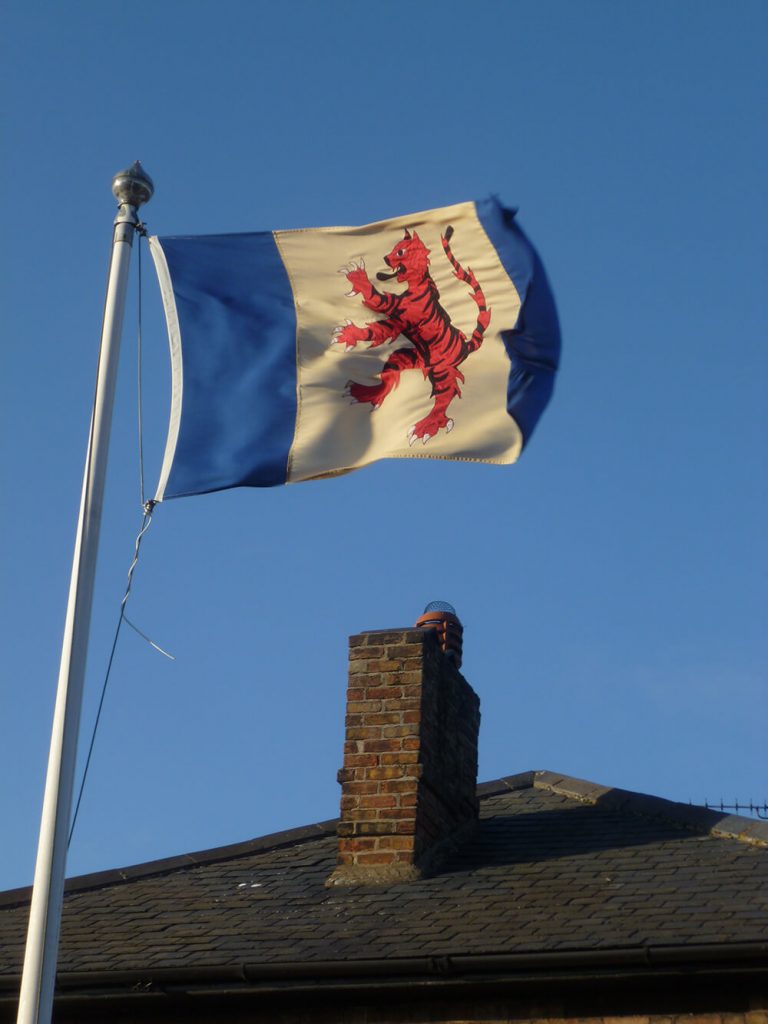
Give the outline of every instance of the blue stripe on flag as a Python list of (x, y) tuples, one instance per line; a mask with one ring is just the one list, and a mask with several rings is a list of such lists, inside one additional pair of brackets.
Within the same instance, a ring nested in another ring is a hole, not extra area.
[(522, 303), (519, 319), (514, 329), (502, 332), (502, 337), (512, 364), (508, 383), (507, 408), (523, 434), (524, 444), (528, 441), (553, 392), (555, 375), (559, 362), (561, 342), (557, 310), (545, 271), (536, 251), (515, 221), (515, 210), (504, 208), (494, 197), (475, 203), (478, 216), (505, 269), (514, 283)]
[(173, 283), (183, 351), (183, 393), (178, 443), (163, 497), (169, 498), (239, 486), (273, 486), (286, 482), (288, 458), (296, 422), (296, 319), (290, 282), (271, 232), (195, 237), (180, 236), (160, 238)]

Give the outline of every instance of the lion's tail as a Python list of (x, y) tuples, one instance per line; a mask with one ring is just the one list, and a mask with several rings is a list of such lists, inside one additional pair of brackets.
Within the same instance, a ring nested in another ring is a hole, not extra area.
[(467, 343), (467, 354), (476, 351), (482, 344), (484, 333), (490, 323), (491, 311), (487, 306), (483, 291), (471, 268), (464, 269), (455, 257), (450, 246), (450, 241), (454, 232), (453, 226), (448, 226), (441, 240), (444, 251), (453, 268), (454, 274), (458, 279), (467, 283), (472, 288), (471, 295), (479, 309), (476, 327)]

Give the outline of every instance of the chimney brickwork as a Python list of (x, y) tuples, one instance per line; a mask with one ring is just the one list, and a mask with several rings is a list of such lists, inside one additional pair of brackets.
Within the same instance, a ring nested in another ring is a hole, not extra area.
[(344, 764), (338, 775), (342, 788), (337, 868), (328, 880), (327, 885), (374, 884), (416, 878), (434, 869), (441, 855), (476, 823), (478, 809), (476, 790), (479, 719), (479, 698), (440, 647), (435, 630), (409, 629), (369, 632), (351, 637)]

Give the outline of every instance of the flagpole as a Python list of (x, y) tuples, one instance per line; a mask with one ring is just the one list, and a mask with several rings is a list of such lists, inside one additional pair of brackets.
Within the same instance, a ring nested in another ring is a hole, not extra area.
[(17, 1024), (49, 1024), (52, 1012), (77, 747), (108, 452), (121, 335), (133, 236), (139, 221), (137, 209), (152, 197), (154, 185), (137, 160), (131, 167), (114, 176), (112, 190), (118, 202), (118, 213), (115, 219), (94, 400), (85, 465), (54, 714), (18, 1012)]

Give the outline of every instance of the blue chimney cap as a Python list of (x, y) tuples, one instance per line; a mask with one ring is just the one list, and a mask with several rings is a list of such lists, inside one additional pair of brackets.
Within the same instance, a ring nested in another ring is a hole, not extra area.
[(449, 603), (442, 601), (434, 601), (427, 604), (424, 610), (424, 613), (433, 612), (445, 612), (456, 616), (455, 608)]

